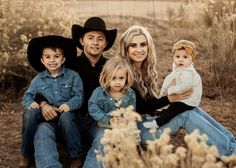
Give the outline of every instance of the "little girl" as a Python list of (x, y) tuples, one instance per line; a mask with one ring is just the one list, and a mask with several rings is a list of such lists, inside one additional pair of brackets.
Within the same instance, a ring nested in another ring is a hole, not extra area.
[(100, 83), (100, 87), (97, 87), (93, 92), (88, 102), (88, 107), (89, 113), (95, 121), (97, 121), (99, 127), (110, 128), (114, 125), (118, 125), (123, 122), (123, 117), (120, 116), (116, 117), (110, 114), (117, 109), (121, 108), (125, 108), (131, 105), (135, 107), (136, 103), (136, 97), (134, 92), (131, 88), (133, 81), (133, 75), (128, 63), (124, 60), (115, 56), (114, 58), (109, 59), (103, 67), (100, 77), (99, 81)]

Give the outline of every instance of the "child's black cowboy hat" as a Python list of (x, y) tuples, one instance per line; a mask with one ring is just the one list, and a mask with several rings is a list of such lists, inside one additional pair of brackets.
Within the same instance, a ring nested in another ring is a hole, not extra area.
[(111, 48), (115, 40), (117, 33), (117, 29), (109, 30), (106, 29), (106, 26), (104, 20), (99, 17), (91, 17), (85, 22), (84, 27), (83, 27), (79, 25), (75, 25), (75, 23), (72, 27), (72, 38), (77, 46), (82, 50), (83, 50), (83, 46), (81, 44), (79, 40), (86, 32), (93, 31), (101, 31), (105, 34), (107, 42), (107, 44), (103, 51), (105, 51)]
[(42, 53), (44, 48), (49, 47), (53, 47), (60, 48), (64, 53), (64, 57), (66, 57), (65, 66), (68, 67), (73, 66), (73, 63), (77, 55), (77, 51), (76, 46), (73, 41), (72, 39), (54, 35), (50, 35), (46, 36), (34, 38), (30, 41), (28, 46), (27, 53), (28, 60), (32, 67), (36, 70), (40, 72), (44, 70), (45, 70), (45, 66), (42, 64), (40, 58), (41, 60)]

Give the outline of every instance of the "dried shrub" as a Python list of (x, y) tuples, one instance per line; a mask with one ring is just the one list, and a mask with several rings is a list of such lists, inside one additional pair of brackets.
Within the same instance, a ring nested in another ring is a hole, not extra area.
[[(193, 41), (197, 44), (199, 52), (199, 56), (201, 60), (198, 68), (203, 78), (204, 86), (210, 86), (218, 89), (214, 90), (220, 92), (219, 94), (226, 90), (230, 91), (231, 93), (235, 93), (236, 79), (236, 72), (235, 74), (236, 66), (236, 5), (235, 1), (229, 0), (223, 0), (225, 1), (217, 0), (188, 0), (188, 2), (183, 3), (183, 10), (176, 14), (177, 18), (169, 19), (169, 23), (173, 32), (173, 40), (176, 41), (182, 38), (186, 38)], [(183, 26), (183, 22), (180, 22), (180, 20), (186, 20), (184, 21), (190, 25), (187, 26)]]
[(75, 13), (66, 7), (63, 0), (52, 0), (54, 1), (46, 0), (40, 1), (32, 0), (34, 1), (14, 0), (10, 1), (6, 0), (0, 0), (0, 37), (1, 41), (0, 48), (0, 89), (5, 92), (11, 93), (6, 98), (14, 97), (21, 94), (26, 86), (31, 80), (35, 74), (35, 71), (30, 67), (26, 58), (26, 52), (28, 43), (31, 38), (44, 35), (53, 34), (66, 36), (70, 36), (70, 29), (73, 22), (75, 22)]
[[(147, 149), (141, 148), (137, 142), (137, 133), (140, 132), (137, 127), (134, 126), (137, 120), (141, 120), (139, 114), (135, 113), (132, 108), (128, 107), (127, 109), (121, 109), (120, 113), (128, 115), (123, 115), (128, 121), (128, 125), (105, 130), (105, 132), (101, 142), (104, 146), (103, 152), (97, 152), (97, 159), (101, 161), (106, 168), (147, 168), (173, 168), (177, 167), (186, 168), (223, 168), (228, 166), (232, 167), (236, 166), (235, 159), (236, 155), (220, 157), (218, 155), (218, 151), (216, 147), (207, 145), (207, 137), (205, 134), (201, 135), (197, 129), (190, 134), (185, 135), (184, 141), (187, 147), (179, 146), (174, 150), (173, 144), (170, 144), (170, 129), (165, 129), (159, 139), (147, 141)], [(154, 134), (157, 129), (151, 129), (150, 132)]]

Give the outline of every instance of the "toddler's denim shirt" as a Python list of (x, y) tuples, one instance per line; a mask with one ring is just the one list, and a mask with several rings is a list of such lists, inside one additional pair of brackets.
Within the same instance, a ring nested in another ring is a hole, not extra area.
[(105, 88), (101, 87), (97, 87), (93, 92), (88, 102), (88, 107), (89, 113), (96, 121), (101, 123), (104, 124), (108, 124), (109, 119), (110, 117), (110, 113), (118, 108), (125, 108), (131, 105), (133, 105), (135, 109), (136, 105), (136, 98), (135, 93), (130, 87), (126, 92), (124, 96), (123, 96), (119, 102), (119, 103), (110, 96)]

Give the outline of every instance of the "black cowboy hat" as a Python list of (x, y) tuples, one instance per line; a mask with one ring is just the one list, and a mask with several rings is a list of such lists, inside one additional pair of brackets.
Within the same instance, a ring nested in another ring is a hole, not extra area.
[(72, 27), (72, 38), (77, 46), (82, 50), (83, 50), (83, 46), (81, 44), (79, 40), (86, 32), (93, 31), (101, 31), (105, 34), (107, 42), (107, 44), (103, 51), (105, 51), (111, 48), (115, 40), (117, 33), (117, 29), (109, 30), (106, 29), (106, 26), (104, 20), (99, 17), (91, 17), (85, 22), (84, 27), (83, 27), (79, 25), (75, 25), (75, 23)]
[(76, 46), (73, 41), (72, 39), (54, 35), (49, 35), (47, 36), (46, 36), (34, 38), (30, 41), (28, 46), (27, 53), (28, 60), (32, 67), (36, 70), (40, 72), (44, 70), (45, 70), (45, 66), (42, 64), (40, 59), (41, 59), (43, 49), (47, 47), (56, 47), (62, 49), (66, 58), (65, 65), (67, 67), (73, 66), (73, 63), (77, 55), (77, 51)]

